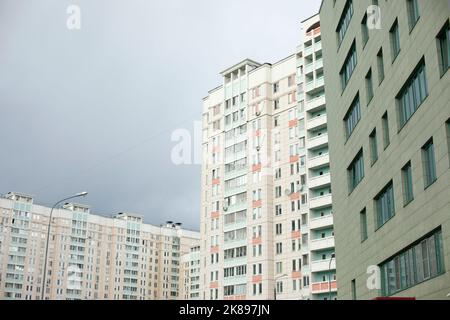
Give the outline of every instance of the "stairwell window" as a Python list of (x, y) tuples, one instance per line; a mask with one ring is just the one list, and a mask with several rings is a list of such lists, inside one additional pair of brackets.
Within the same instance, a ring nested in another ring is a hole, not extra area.
[(356, 67), (357, 63), (357, 57), (356, 44), (354, 40), (353, 43), (348, 53), (344, 63), (341, 69), (340, 74), (341, 79), (342, 91), (344, 91)]
[(375, 200), (377, 228), (381, 228), (386, 222), (388, 222), (395, 214), (394, 193), (393, 184), (391, 180), (383, 189), (374, 199)]
[(394, 62), (398, 55), (400, 51), (400, 38), (399, 31), (398, 20), (396, 20), (390, 30), (390, 37), (392, 56), (392, 62)]
[(410, 31), (412, 31), (417, 23), (420, 17), (419, 9), (418, 4), (418, 0), (407, 0), (408, 14), (409, 21), (409, 25)]
[(368, 239), (367, 219), (366, 209), (365, 207), (360, 213), (360, 228), (361, 238), (361, 242), (363, 242)]
[(440, 66), (441, 76), (443, 76), (449, 68), (450, 54), (450, 47), (449, 43), (450, 33), (450, 25), (448, 21), (444, 27), (440, 32), (437, 37), (438, 41), (438, 45), (439, 61)]
[(426, 78), (425, 63), (424, 59), (422, 59), (409, 78), (400, 92), (397, 96), (398, 105), (399, 111), (399, 118), (400, 129), (405, 125), (421, 105), (428, 95), (428, 86)]
[(364, 48), (369, 39), (369, 30), (367, 24), (367, 13), (366, 13), (361, 23), (361, 27), (362, 39), (363, 46)]
[(411, 162), (409, 161), (402, 169), (402, 180), (403, 190), (404, 206), (405, 206), (410, 203), (414, 199), (413, 190), (413, 186), (412, 171)]
[(358, 93), (344, 118), (344, 122), (346, 138), (348, 140), (355, 129), (361, 118), (360, 102), (359, 97), (359, 93)]
[(361, 149), (356, 156), (350, 165), (347, 170), (348, 172), (349, 190), (350, 194), (359, 184), (363, 179), (365, 174), (364, 171), (364, 163), (363, 150)]
[(385, 77), (384, 67), (384, 63), (383, 52), (382, 48), (381, 48), (378, 53), (377, 56), (378, 78), (378, 82), (380, 85), (383, 81)]
[(437, 180), (436, 170), (435, 153), (433, 139), (430, 139), (422, 148), (422, 156), (424, 171), (424, 175), (425, 189), (427, 188)]
[(372, 69), (369, 69), (369, 70), (365, 78), (366, 86), (367, 101), (367, 105), (369, 105), (373, 98), (374, 94), (373, 88), (372, 73)]
[(371, 161), (372, 166), (378, 159), (378, 151), (377, 136), (377, 132), (375, 128), (369, 136), (370, 147)]

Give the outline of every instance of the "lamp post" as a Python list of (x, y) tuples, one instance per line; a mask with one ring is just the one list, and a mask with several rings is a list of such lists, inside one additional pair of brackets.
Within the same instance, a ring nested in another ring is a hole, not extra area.
[(329, 265), (328, 273), (329, 273), (328, 279), (329, 283), (328, 282), (329, 286), (329, 300), (331, 300), (331, 263), (332, 261), (335, 257), (335, 253), (332, 253), (330, 258)]
[(45, 294), (46, 284), (47, 262), (50, 232), (52, 217), (53, 210), (60, 204), (65, 201), (75, 198), (87, 196), (88, 192), (81, 192), (71, 196), (60, 200), (53, 205), (51, 209), (49, 219), (47, 231), (47, 235), (45, 251), (44, 262), (44, 269), (43, 280), (42, 285), (41, 300), (44, 300)]
[(287, 277), (289, 276), (286, 274), (282, 274), (284, 275), (281, 275), (277, 277), (275, 277), (274, 282), (275, 280), (274, 289), (274, 300), (277, 300), (277, 296), (276, 281), (282, 278)]

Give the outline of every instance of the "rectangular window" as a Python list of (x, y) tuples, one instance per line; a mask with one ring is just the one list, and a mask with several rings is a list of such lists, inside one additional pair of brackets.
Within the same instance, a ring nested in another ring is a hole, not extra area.
[(351, 282), (351, 286), (352, 300), (356, 300), (357, 299), (356, 296), (356, 281), (354, 278)]
[(390, 30), (390, 37), (392, 56), (392, 62), (394, 62), (398, 55), (400, 51), (400, 37), (399, 33), (398, 20), (396, 20)]
[(420, 17), (419, 9), (417, 0), (407, 0), (408, 14), (409, 25), (410, 31), (414, 28), (416, 24)]
[(341, 16), (336, 30), (338, 39), (338, 44), (340, 45), (344, 38), (347, 31), (353, 15), (353, 7), (352, 0), (347, 0), (347, 1), (345, 5)]
[(359, 122), (361, 118), (361, 113), (360, 106), (359, 95), (358, 93), (344, 118), (344, 122), (345, 128), (346, 138), (349, 139), (349, 138)]
[(364, 48), (369, 39), (369, 30), (367, 24), (367, 12), (364, 16), (363, 20), (362, 20), (361, 24), (362, 40), (363, 46)]
[(370, 68), (365, 78), (366, 85), (367, 101), (367, 105), (369, 105), (372, 100), (373, 96), (374, 96), (373, 87), (372, 75), (372, 71)]
[(450, 53), (450, 47), (449, 43), (450, 33), (450, 25), (448, 21), (444, 27), (440, 32), (437, 37), (438, 41), (438, 46), (439, 60), (441, 75), (445, 74), (445, 72), (449, 69)]
[(385, 149), (389, 146), (390, 142), (389, 126), (389, 122), (387, 110), (384, 115), (382, 117), (382, 123), (383, 137), (384, 149)]
[(363, 150), (361, 149), (356, 156), (350, 165), (347, 170), (348, 171), (349, 189), (350, 194), (364, 178), (364, 163)]
[(404, 126), (424, 101), (428, 95), (428, 89), (426, 77), (425, 66), (425, 62), (423, 58), (415, 69), (408, 80), (403, 87), (397, 97), (399, 112), (399, 123), (401, 129)]
[(361, 242), (363, 242), (368, 239), (368, 235), (367, 220), (366, 209), (364, 208), (360, 213), (360, 228), (361, 238)]
[(426, 188), (432, 184), (437, 180), (436, 171), (435, 152), (434, 148), (433, 139), (432, 139), (428, 142), (422, 147), (424, 174), (425, 188)]
[(378, 75), (378, 81), (380, 85), (384, 79), (385, 75), (384, 70), (384, 64), (383, 51), (384, 50), (380, 49), (377, 55), (377, 59)]
[(414, 198), (413, 191), (413, 186), (412, 171), (411, 162), (408, 162), (402, 169), (402, 182), (403, 188), (404, 206), (405, 206), (411, 202)]
[(357, 64), (357, 54), (355, 41), (353, 41), (353, 43), (351, 47), (343, 65), (340, 72), (342, 91), (344, 91), (350, 79)]
[(377, 136), (376, 129), (374, 129), (370, 135), (369, 138), (370, 146), (371, 162), (372, 166), (378, 159), (378, 153), (377, 140)]
[(382, 290), (383, 296), (389, 296), (401, 291), (412, 287), (422, 282), (443, 274), (445, 272), (444, 259), (443, 261), (444, 253), (442, 243), (442, 233), (441, 228), (439, 228), (381, 264), (380, 265), (381, 270)]
[(393, 184), (391, 180), (386, 187), (375, 197), (376, 210), (377, 218), (377, 228), (381, 227), (395, 215), (394, 195)]

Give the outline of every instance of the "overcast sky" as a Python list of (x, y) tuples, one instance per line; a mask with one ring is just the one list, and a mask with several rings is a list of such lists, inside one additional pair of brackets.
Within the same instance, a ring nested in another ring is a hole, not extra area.
[[(17, 191), (33, 195), (37, 204), (50, 204), (61, 198), (83, 190), (89, 191), (89, 197), (80, 201), (90, 205), (92, 212), (109, 215), (119, 212), (132, 212), (144, 215), (146, 222), (157, 224), (170, 220), (182, 222), (185, 227), (198, 230), (200, 210), (200, 165), (178, 166), (172, 164), (170, 153), (175, 143), (171, 142), (171, 133), (178, 128), (193, 130), (193, 122), (201, 119), (202, 99), (208, 91), (221, 83), (219, 72), (245, 58), (250, 58), (259, 62), (275, 62), (294, 52), (300, 38), (300, 21), (318, 12), (320, 0), (101, 0), (0, 0), (0, 136), (1, 140), (0, 167), (0, 192)], [(67, 7), (75, 3), (81, 8), (81, 30), (70, 30), (66, 27)]]

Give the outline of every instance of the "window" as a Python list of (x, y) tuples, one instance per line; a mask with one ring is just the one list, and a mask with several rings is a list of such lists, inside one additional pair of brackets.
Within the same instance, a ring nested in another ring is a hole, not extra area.
[(450, 33), (450, 25), (448, 21), (444, 27), (439, 34), (437, 38), (438, 38), (438, 46), (439, 60), (441, 75), (442, 75), (449, 69), (450, 53), (450, 47), (449, 43)]
[(368, 239), (367, 219), (366, 211), (365, 207), (360, 213), (360, 228), (361, 238), (361, 242), (363, 242)]
[(338, 44), (340, 45), (344, 38), (347, 30), (351, 21), (351, 19), (353, 15), (353, 5), (351, 0), (348, 0), (345, 5), (340, 19), (336, 30), (338, 38)]
[(363, 150), (361, 149), (356, 156), (348, 168), (349, 184), (349, 189), (350, 193), (354, 190), (364, 177), (364, 163)]
[(384, 79), (385, 75), (384, 70), (383, 50), (381, 49), (380, 49), (377, 55), (377, 59), (378, 75), (378, 81), (380, 85)]
[(356, 300), (356, 281), (354, 278), (351, 282), (351, 286), (352, 300)]
[(374, 129), (370, 135), (369, 138), (370, 148), (371, 162), (372, 166), (378, 159), (377, 137), (376, 129)]
[(383, 135), (384, 149), (385, 149), (389, 146), (390, 142), (389, 125), (388, 115), (387, 110), (384, 115), (382, 117), (382, 123)]
[(426, 188), (432, 184), (437, 180), (436, 171), (435, 154), (433, 140), (432, 138), (428, 143), (424, 145), (422, 149), (423, 159), (424, 172), (425, 180), (424, 178), (425, 184), (425, 188)]
[(409, 25), (410, 31), (414, 28), (416, 24), (420, 17), (418, 5), (418, 1), (416, 0), (407, 0), (408, 14), (409, 21)]
[(394, 196), (393, 186), (392, 181), (375, 197), (376, 210), (377, 218), (377, 228), (381, 227), (395, 215)]
[(359, 94), (357, 94), (357, 95), (344, 118), (345, 128), (346, 138), (348, 139), (349, 138), (359, 122), (361, 115), (359, 96)]
[(425, 63), (423, 58), (419, 64), (413, 72), (408, 80), (400, 92), (397, 96), (399, 111), (399, 119), (400, 129), (404, 126), (424, 101), (428, 95), (428, 90), (426, 78), (425, 67)]
[(367, 24), (367, 13), (366, 13), (361, 23), (362, 40), (363, 46), (364, 48), (367, 43), (369, 39), (369, 30)]
[(366, 85), (367, 101), (367, 105), (369, 105), (374, 95), (373, 88), (372, 75), (372, 71), (370, 68), (365, 78)]
[(280, 101), (279, 99), (275, 99), (273, 102), (274, 110), (278, 110), (280, 106)]
[(404, 206), (405, 206), (411, 202), (414, 198), (413, 193), (413, 186), (412, 173), (411, 162), (408, 162), (402, 169), (402, 180), (403, 190)]
[(443, 259), (444, 255), (442, 243), (442, 234), (441, 227), (381, 264), (382, 295), (389, 296), (440, 275), (445, 272), (444, 260)]
[(399, 33), (398, 20), (396, 20), (390, 30), (391, 52), (392, 50), (392, 62), (394, 62), (398, 55), (400, 51), (400, 38)]
[(278, 83), (274, 83), (273, 86), (273, 93), (277, 93), (279, 90), (279, 83), (277, 82)]
[(353, 43), (350, 49), (349, 53), (348, 53), (343, 66), (341, 69), (340, 74), (341, 79), (342, 91), (344, 91), (350, 79), (357, 64), (357, 58), (356, 45), (354, 40)]

